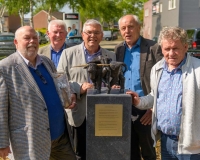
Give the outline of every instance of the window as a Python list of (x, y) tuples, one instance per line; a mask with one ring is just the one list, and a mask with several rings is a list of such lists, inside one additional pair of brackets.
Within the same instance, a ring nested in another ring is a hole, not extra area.
[(149, 15), (149, 9), (145, 9), (145, 17), (148, 17)]
[(160, 14), (162, 11), (162, 3), (160, 3)]
[(176, 7), (176, 0), (169, 0), (169, 10), (177, 8)]
[(155, 15), (159, 13), (159, 2), (155, 2), (157, 3), (153, 3), (152, 8), (152, 15)]

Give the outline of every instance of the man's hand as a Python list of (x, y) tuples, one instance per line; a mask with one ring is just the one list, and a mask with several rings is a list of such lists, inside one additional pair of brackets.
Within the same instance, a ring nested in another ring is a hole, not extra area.
[(0, 158), (3, 158), (3, 160), (6, 160), (6, 156), (7, 157), (10, 152), (11, 154), (10, 147), (9, 146), (5, 148), (0, 148)]
[(139, 104), (140, 103), (140, 99), (137, 93), (132, 91), (127, 91), (126, 94), (130, 94), (132, 97), (132, 104), (135, 106)]
[(140, 122), (144, 125), (151, 125), (152, 121), (152, 110), (150, 109), (148, 109), (145, 114), (144, 114), (140, 120)]
[(77, 104), (76, 101), (77, 97), (76, 99), (76, 94), (71, 94), (71, 103), (68, 108), (68, 109), (72, 109), (75, 108), (76, 104)]
[(87, 89), (92, 89), (94, 87), (93, 84), (85, 82), (84, 82), (81, 87), (80, 94), (82, 94), (86, 93)]

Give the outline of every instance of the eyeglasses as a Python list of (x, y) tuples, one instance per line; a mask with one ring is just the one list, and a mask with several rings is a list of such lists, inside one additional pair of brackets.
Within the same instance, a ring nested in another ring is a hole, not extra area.
[(96, 36), (100, 35), (102, 32), (96, 31), (97, 32), (93, 32), (87, 31), (88, 32), (85, 31), (83, 32), (89, 36), (92, 36), (92, 34)]
[(40, 78), (44, 84), (47, 84), (47, 82), (43, 75), (41, 73), (37, 68), (35, 71), (35, 72)]

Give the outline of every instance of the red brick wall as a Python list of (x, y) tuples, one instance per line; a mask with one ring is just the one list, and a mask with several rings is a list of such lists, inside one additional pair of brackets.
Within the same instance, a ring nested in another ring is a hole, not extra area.
[[(36, 15), (33, 16), (34, 29), (36, 29), (47, 28), (48, 26), (48, 21), (47, 23), (48, 19), (48, 15), (47, 12), (43, 11), (38, 12)], [(52, 20), (56, 18), (52, 17)]]
[(41, 11), (39, 12), (35, 15), (33, 17), (34, 29), (48, 28), (47, 27), (48, 23), (47, 22), (48, 15), (45, 11)]
[[(149, 2), (144, 3), (144, 15), (143, 30), (143, 37), (145, 38), (152, 39), (152, 0), (147, 1)], [(145, 15), (145, 11), (147, 12), (148, 10), (148, 14)]]

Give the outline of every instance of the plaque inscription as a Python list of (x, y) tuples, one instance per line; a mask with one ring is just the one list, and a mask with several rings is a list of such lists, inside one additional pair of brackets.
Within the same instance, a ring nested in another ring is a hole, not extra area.
[(122, 104), (96, 104), (95, 107), (95, 136), (122, 136), (122, 131), (123, 113), (123, 108)]

